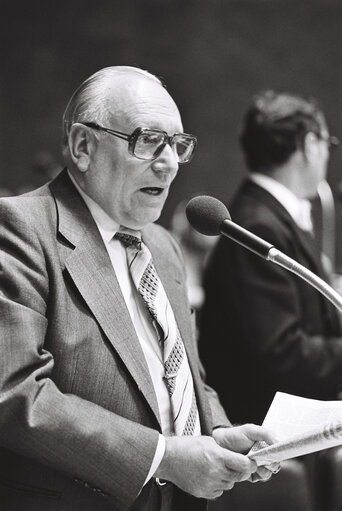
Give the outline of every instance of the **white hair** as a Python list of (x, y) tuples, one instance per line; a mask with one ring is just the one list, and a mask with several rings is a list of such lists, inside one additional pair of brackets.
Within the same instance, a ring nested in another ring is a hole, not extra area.
[(62, 138), (62, 147), (64, 156), (68, 151), (68, 138), (71, 126), (75, 123), (88, 120), (101, 124), (107, 124), (110, 113), (106, 105), (106, 98), (105, 89), (108, 84), (120, 75), (126, 74), (137, 73), (157, 82), (163, 87), (162, 81), (154, 75), (140, 68), (129, 66), (111, 66), (102, 69), (92, 75), (83, 82), (75, 91), (70, 99), (63, 115)]

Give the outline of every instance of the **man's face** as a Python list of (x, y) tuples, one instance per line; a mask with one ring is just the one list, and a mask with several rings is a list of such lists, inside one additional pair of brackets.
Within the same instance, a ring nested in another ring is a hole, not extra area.
[[(170, 186), (178, 171), (178, 165), (177, 158), (170, 146), (166, 145), (161, 154), (154, 160), (141, 160), (128, 153), (128, 142), (105, 133), (100, 132), (99, 141), (91, 156), (89, 170), (85, 173), (86, 191), (116, 222), (123, 226), (134, 229), (139, 229), (148, 224), (157, 220), (160, 215), (169, 191)], [(133, 83), (124, 84), (119, 93), (116, 89), (115, 100), (109, 100), (108, 109), (113, 114), (109, 123), (106, 127), (129, 134), (139, 127), (157, 128), (165, 131), (170, 135), (183, 131), (180, 115), (174, 101), (162, 86), (152, 80), (138, 77)]]
[(329, 157), (329, 145), (327, 141), (329, 134), (326, 128), (322, 130), (322, 138), (317, 137), (316, 142), (316, 156), (313, 160), (311, 164), (312, 182), (314, 190), (314, 196), (316, 193), (318, 184), (323, 180), (326, 179)]
[(304, 175), (305, 193), (305, 198), (311, 199), (317, 195), (317, 188), (319, 183), (326, 178), (329, 158), (329, 144), (327, 141), (329, 137), (328, 129), (327, 129), (325, 123), (322, 127), (320, 136), (310, 132), (308, 135), (310, 142), (307, 147), (305, 163), (306, 161), (306, 171)]

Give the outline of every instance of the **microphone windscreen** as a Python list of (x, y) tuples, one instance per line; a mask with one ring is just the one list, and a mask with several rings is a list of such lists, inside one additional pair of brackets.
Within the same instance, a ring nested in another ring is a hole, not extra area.
[(196, 230), (203, 234), (211, 236), (220, 234), (220, 227), (223, 221), (231, 218), (226, 206), (220, 201), (213, 197), (204, 195), (192, 198), (188, 203), (186, 207), (186, 215), (189, 222)]

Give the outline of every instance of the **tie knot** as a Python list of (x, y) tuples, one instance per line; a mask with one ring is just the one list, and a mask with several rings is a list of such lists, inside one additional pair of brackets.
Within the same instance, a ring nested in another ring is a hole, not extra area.
[(132, 246), (138, 249), (139, 251), (141, 248), (141, 240), (140, 236), (135, 235), (124, 232), (118, 232), (113, 236), (117, 239), (126, 247), (132, 247)]

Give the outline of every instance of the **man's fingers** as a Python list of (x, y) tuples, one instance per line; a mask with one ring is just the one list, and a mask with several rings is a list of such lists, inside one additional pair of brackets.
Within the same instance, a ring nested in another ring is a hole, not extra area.
[(224, 490), (218, 489), (220, 490), (217, 490), (213, 491), (210, 497), (208, 497), (208, 498), (213, 500), (219, 498), (221, 496), (222, 496)]
[(231, 470), (228, 469), (225, 475), (224, 479), (222, 479), (222, 484), (227, 484), (240, 482), (249, 478), (251, 474), (251, 472), (250, 471), (246, 472), (239, 472)]
[(219, 497), (223, 494), (224, 491), (228, 491), (232, 489), (233, 488), (235, 483), (231, 481), (222, 481), (220, 487), (212, 492), (212, 496), (211, 498), (215, 499)]
[(236, 472), (247, 472), (251, 473), (257, 471), (257, 463), (253, 460), (242, 454), (231, 451), (226, 451), (225, 460), (225, 466), (229, 469)]
[(233, 488), (235, 483), (233, 482), (229, 482), (225, 487), (225, 491), (230, 490)]
[(228, 491), (232, 489), (234, 487), (234, 483), (235, 482), (222, 480), (220, 486), (220, 487), (215, 490), (212, 490), (212, 491), (209, 497), (208, 495), (207, 498), (212, 499), (216, 499), (220, 497), (223, 493), (224, 491)]
[(248, 438), (252, 441), (264, 441), (269, 444), (277, 443), (277, 438), (274, 432), (264, 427), (253, 424), (247, 424), (241, 427), (245, 430), (244, 432)]
[(257, 471), (257, 472), (253, 473), (250, 479), (251, 482), (265, 481), (265, 482), (269, 480), (272, 476), (274, 474), (278, 473), (281, 467), (279, 463), (273, 463), (267, 466), (260, 466)]
[(278, 473), (279, 472), (281, 468), (281, 464), (279, 462), (275, 462), (265, 466), (265, 468), (266, 468), (272, 472), (274, 474)]

